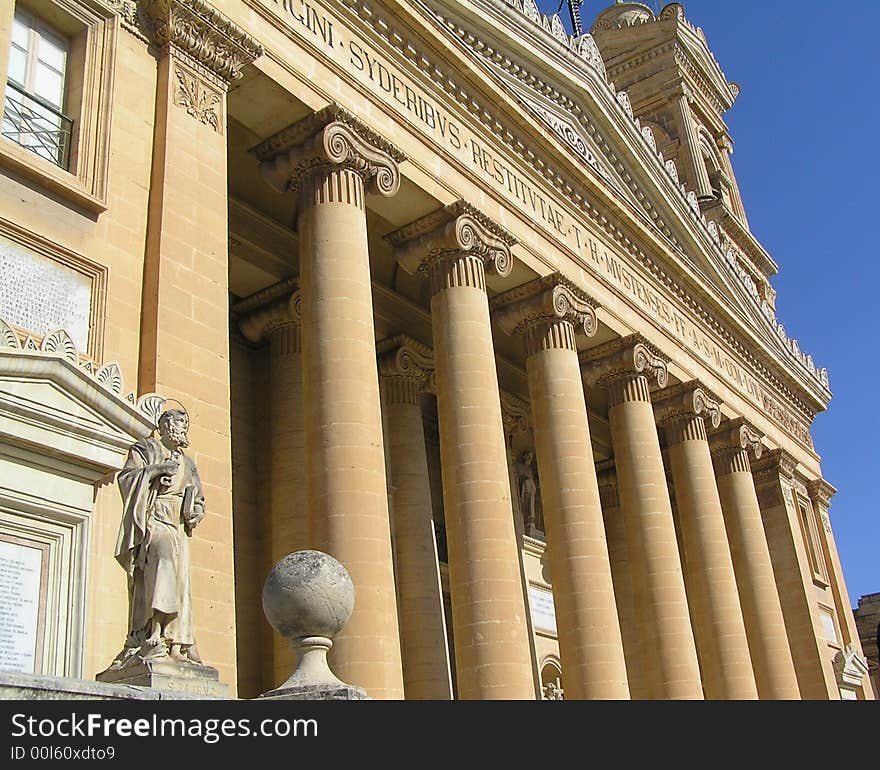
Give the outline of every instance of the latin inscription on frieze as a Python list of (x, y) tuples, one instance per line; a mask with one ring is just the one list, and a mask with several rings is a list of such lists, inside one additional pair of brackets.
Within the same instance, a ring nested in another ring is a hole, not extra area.
[(579, 257), (581, 262), (596, 272), (650, 316), (704, 363), (804, 445), (812, 448), (808, 429), (770, 396), (765, 388), (720, 346), (670, 298), (648, 284), (627, 259), (613, 252), (589, 234), (584, 226), (567, 212), (562, 204), (537, 187), (527, 173), (522, 173), (510, 155), (497, 153), (482, 136), (473, 132), (448, 109), (425, 93), (424, 88), (381, 52), (380, 48), (346, 27), (335, 14), (308, 0), (257, 0), (272, 10), (300, 37), (349, 72), (363, 85), (381, 97), (415, 128), (425, 134), (454, 159), (501, 192), (505, 199), (522, 210), (542, 230)]
[(34, 333), (42, 335), (58, 329), (65, 329), (70, 335), (79, 351), (86, 351), (88, 346), (91, 300), (91, 278), (33, 251), (7, 238), (0, 236), (0, 318)]
[(34, 673), (36, 669), (41, 575), (43, 553), (40, 549), (0, 540), (0, 670)]

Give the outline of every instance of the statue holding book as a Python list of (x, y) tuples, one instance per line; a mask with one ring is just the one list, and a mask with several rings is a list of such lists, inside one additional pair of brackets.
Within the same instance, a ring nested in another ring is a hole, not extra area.
[(188, 414), (182, 408), (163, 411), (158, 420), (159, 438), (148, 437), (130, 447), (126, 463), (118, 474), (117, 481), (123, 501), (123, 513), (114, 557), (127, 572), (129, 603), (128, 635), (123, 649), (111, 665), (111, 669), (119, 669), (136, 660), (147, 662), (170, 658), (179, 662), (201, 664), (194, 641), (190, 581), (189, 539), (193, 530), (205, 515), (204, 495), (195, 462), (182, 451), (187, 447)]

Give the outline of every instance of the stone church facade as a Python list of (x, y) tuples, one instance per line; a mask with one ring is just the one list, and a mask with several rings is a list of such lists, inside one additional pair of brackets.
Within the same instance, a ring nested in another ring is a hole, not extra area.
[(208, 512), (190, 542), (193, 615), (201, 655), (240, 698), (277, 687), (292, 671), (292, 654), (264, 619), (259, 597), (267, 571), (283, 555), (306, 547), (327, 551), (345, 565), (356, 586), (355, 612), (330, 652), (336, 674), (381, 699), (779, 698), (873, 698), (828, 513), (834, 488), (824, 479), (809, 428), (831, 398), (828, 375), (775, 318), (774, 261), (751, 231), (730, 158), (733, 144), (723, 118), (740, 89), (725, 77), (701, 32), (675, 2), (655, 13), (640, 3), (615, 3), (575, 36), (528, 0), (18, 0), (0, 9), (0, 76), (6, 83), (0, 156), (0, 670), (91, 679), (108, 665), (126, 637), (126, 578), (113, 556), (122, 505), (114, 480), (131, 443), (151, 433), (166, 398), (185, 404)]

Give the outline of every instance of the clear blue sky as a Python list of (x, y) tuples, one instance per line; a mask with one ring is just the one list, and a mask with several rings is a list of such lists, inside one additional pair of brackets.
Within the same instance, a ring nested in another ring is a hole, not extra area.
[[(880, 306), (880, 268), (877, 263), (876, 232), (880, 223), (876, 186), (880, 181), (880, 108), (877, 103), (880, 60), (875, 34), (880, 25), (880, 1), (853, 0), (844, 5), (826, 0), (691, 0), (683, 3), (688, 20), (703, 29), (712, 50), (728, 79), (741, 85), (741, 94), (725, 117), (735, 144), (733, 162), (752, 230), (778, 264), (781, 272), (772, 281), (777, 292), (777, 317), (820, 366), (828, 367), (833, 398), (828, 410), (817, 417), (812, 433), (825, 478), (839, 490), (832, 502), (830, 517), (852, 605), (864, 594), (880, 591), (880, 522), (875, 485), (880, 479), (880, 347), (876, 339)], [(585, 29), (609, 2), (586, 0), (581, 7)], [(537, 0), (542, 12), (555, 12), (560, 0)], [(646, 4), (657, 12), (662, 4), (647, 0)], [(566, 8), (559, 13), (568, 27)]]

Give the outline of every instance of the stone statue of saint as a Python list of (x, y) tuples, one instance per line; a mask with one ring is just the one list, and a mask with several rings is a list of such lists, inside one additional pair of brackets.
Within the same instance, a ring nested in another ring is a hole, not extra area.
[(532, 535), (536, 528), (538, 515), (538, 494), (534, 456), (533, 451), (527, 450), (520, 455), (515, 464), (515, 470), (517, 477), (517, 484), (524, 524), (524, 530), (527, 535)]
[(130, 447), (126, 463), (118, 474), (117, 481), (123, 501), (123, 513), (114, 557), (127, 572), (129, 603), (128, 635), (124, 647), (109, 669), (120, 669), (133, 660), (152, 661), (170, 658), (179, 662), (201, 663), (194, 642), (190, 582), (189, 541), (193, 529), (205, 516), (205, 505), (201, 482), (194, 461), (182, 451), (188, 446), (187, 432), (189, 421), (186, 411), (174, 409), (163, 412), (158, 421), (159, 438), (148, 437)]

